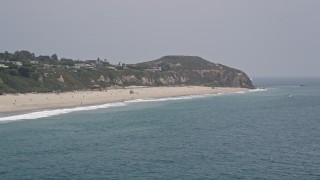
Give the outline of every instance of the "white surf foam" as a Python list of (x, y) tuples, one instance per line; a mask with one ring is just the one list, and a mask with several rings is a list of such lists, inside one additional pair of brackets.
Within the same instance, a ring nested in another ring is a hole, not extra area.
[(184, 100), (198, 98), (205, 97), (205, 95), (193, 95), (189, 96), (183, 96), (175, 97), (161, 98), (155, 99), (157, 98), (143, 99), (139, 99), (124, 101), (127, 103), (131, 103), (146, 102), (156, 102), (177, 100)]
[(0, 117), (0, 122), (4, 122), (15, 121), (24, 120), (37, 119), (54, 116), (57, 115), (65, 114), (78, 111), (84, 111), (107, 108), (114, 107), (125, 106), (132, 103), (151, 102), (156, 102), (167, 101), (189, 99), (205, 97), (205, 95), (193, 95), (189, 96), (171, 97), (166, 98), (150, 99), (138, 99), (121, 102), (115, 103), (109, 103), (101, 105), (85, 106), (81, 107), (69, 108), (61, 109), (49, 110), (45, 110), (34, 112), (24, 114), (16, 115), (5, 117)]
[(239, 91), (235, 93), (239, 94), (243, 94), (247, 92), (248, 91)]
[(51, 110), (46, 110), (34, 112), (23, 114), (10, 116), (6, 117), (2, 117), (0, 118), (0, 122), (14, 121), (23, 120), (37, 119), (54, 116), (78, 111), (85, 111), (98, 109), (114, 107), (125, 106), (126, 104), (122, 102), (118, 103), (110, 103), (101, 105), (87, 106), (72, 108), (59, 109)]
[(267, 89), (265, 88), (259, 88), (255, 89), (249, 90), (249, 92), (260, 92), (267, 91)]
[[(101, 105), (85, 106), (81, 107), (69, 108), (50, 110), (45, 110), (23, 114), (10, 116), (6, 117), (0, 117), (0, 122), (6, 122), (24, 120), (37, 119), (54, 116), (57, 115), (65, 114), (78, 111), (85, 111), (99, 109), (104, 109), (108, 108), (113, 107), (125, 106), (132, 103), (151, 102), (171, 101), (174, 100), (185, 100), (197, 98), (202, 98), (210, 96), (219, 96), (224, 95), (229, 93), (218, 93), (216, 94), (195, 95), (185, 96), (173, 97), (153, 99), (154, 98), (148, 99), (140, 99), (130, 100), (123, 102), (113, 103), (109, 103)], [(251, 90), (248, 92), (253, 92), (266, 91), (266, 89), (253, 89), (255, 90)], [(238, 93), (246, 93), (246, 91), (238, 91), (240, 92), (235, 92)]]

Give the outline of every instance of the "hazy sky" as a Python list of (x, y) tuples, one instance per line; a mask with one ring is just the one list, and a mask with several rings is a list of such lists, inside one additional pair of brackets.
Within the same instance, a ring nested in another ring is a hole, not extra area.
[(76, 59), (95, 59), (99, 57), (108, 60), (113, 63), (120, 62), (133, 63), (156, 59), (166, 55), (193, 55), (200, 56), (208, 60), (243, 70), (251, 77), (266, 76), (320, 76), (320, 0), (49, 0), (0, 0), (0, 52), (7, 51), (28, 50), (38, 55), (51, 55), (55, 52), (60, 58), (64, 57)]

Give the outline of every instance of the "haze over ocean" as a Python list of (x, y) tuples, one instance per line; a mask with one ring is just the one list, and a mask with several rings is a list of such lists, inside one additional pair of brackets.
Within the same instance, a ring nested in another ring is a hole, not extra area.
[(272, 79), (256, 79), (256, 84), (267, 87), (267, 91), (260, 91), (227, 95), (208, 96), (188, 99), (165, 101), (136, 102), (119, 107), (73, 112), (40, 119), (5, 122), (0, 123), (0, 179), (111, 179), (243, 179), (320, 179), (320, 103), (320, 79), (302, 79), (298, 82), (286, 83)]

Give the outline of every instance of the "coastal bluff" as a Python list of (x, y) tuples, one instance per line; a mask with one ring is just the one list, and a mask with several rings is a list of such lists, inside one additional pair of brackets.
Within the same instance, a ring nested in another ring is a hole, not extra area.
[(223, 87), (233, 87), (250, 88), (254, 88), (253, 84), (247, 74), (240, 70), (235, 69), (221, 64), (217, 64), (206, 60), (200, 57), (196, 56), (165, 56), (161, 58), (153, 61), (141, 63), (136, 64), (135, 66), (145, 69), (149, 69), (154, 71), (158, 67), (160, 67), (158, 71), (165, 72), (162, 76), (160, 75), (156, 81), (160, 81), (162, 85), (198, 85), (202, 86)]
[[(105, 60), (91, 60), (77, 61), (70, 59), (58, 59), (56, 55), (51, 56), (41, 56), (37, 57), (27, 51), (18, 51), (10, 56), (0, 53), (0, 94), (6, 93), (55, 92), (94, 89), (100, 89), (110, 87), (141, 86), (192, 86), (225, 87), (254, 88), (253, 84), (245, 72), (224, 65), (211, 62), (197, 56), (165, 56), (159, 59), (141, 63), (133, 64), (129, 64), (121, 63), (114, 65)], [(16, 54), (20, 56), (13, 56)]]

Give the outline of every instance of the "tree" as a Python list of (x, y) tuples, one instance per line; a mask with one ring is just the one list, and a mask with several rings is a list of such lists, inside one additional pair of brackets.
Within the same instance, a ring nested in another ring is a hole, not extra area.
[(25, 50), (21, 51), (17, 51), (13, 54), (11, 54), (10, 59), (10, 60), (15, 61), (21, 61), (34, 60), (35, 58), (34, 54), (29, 52), (30, 51), (26, 51)]
[(3, 59), (8, 60), (9, 60), (10, 56), (10, 53), (7, 51), (5, 51), (3, 55)]
[(24, 67), (20, 67), (18, 70), (21, 75), (25, 77), (30, 77), (30, 70), (28, 68)]
[(51, 57), (49, 56), (43, 56), (41, 55), (36, 58), (41, 62), (46, 63), (50, 63), (51, 61)]
[(60, 64), (65, 65), (74, 66), (74, 64), (75, 64), (73, 60), (71, 59), (62, 58), (60, 61)]
[(58, 61), (58, 56), (55, 54), (54, 53), (51, 57), (52, 60), (54, 61)]

